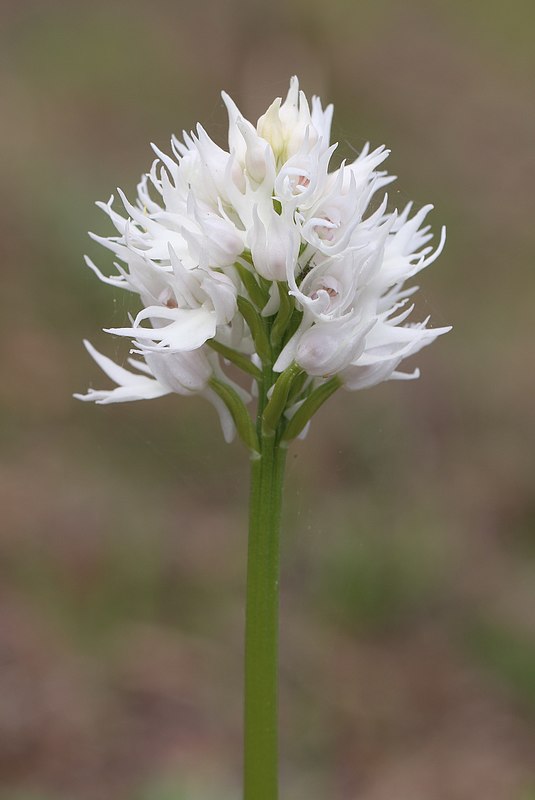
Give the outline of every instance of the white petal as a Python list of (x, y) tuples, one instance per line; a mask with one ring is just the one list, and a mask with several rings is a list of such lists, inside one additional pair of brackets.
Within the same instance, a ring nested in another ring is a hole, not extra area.
[(84, 343), (87, 350), (101, 368), (118, 386), (110, 390), (96, 390), (90, 389), (86, 395), (75, 394), (74, 397), (83, 401), (91, 401), (101, 404), (147, 399), (151, 399), (168, 394), (171, 390), (152, 377), (132, 373), (118, 365), (110, 359), (97, 351), (86, 339)]
[[(200, 347), (209, 339), (215, 336), (217, 324), (215, 312), (203, 308), (195, 309), (169, 309), (165, 307), (151, 306), (139, 312), (133, 327), (104, 329), (109, 333), (144, 340), (150, 340), (159, 343), (158, 347), (165, 348), (175, 352), (195, 350)], [(172, 319), (171, 324), (157, 328), (143, 328), (138, 324), (148, 317), (155, 318)]]

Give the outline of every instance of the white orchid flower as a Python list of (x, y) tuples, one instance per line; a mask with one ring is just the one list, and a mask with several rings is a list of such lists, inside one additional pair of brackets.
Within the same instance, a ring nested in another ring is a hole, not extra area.
[[(111, 237), (92, 236), (114, 254), (115, 273), (107, 276), (90, 258), (85, 261), (103, 282), (138, 296), (143, 306), (128, 325), (105, 329), (111, 334), (132, 339), (145, 361), (133, 365), (145, 374), (132, 373), (97, 357), (119, 385), (108, 392), (89, 392), (84, 398), (106, 403), (140, 396), (156, 397), (169, 391), (219, 392), (216, 403), (233, 404), (233, 414), (245, 397), (221, 370), (232, 362), (258, 381), (267, 362), (274, 375), (285, 373), (280, 398), (293, 398), (289, 409), (301, 409), (309, 393), (333, 377), (352, 390), (387, 380), (418, 375), (398, 370), (400, 363), (450, 329), (410, 323), (408, 299), (417, 289), (405, 283), (435, 260), (444, 246), (444, 228), (435, 247), (427, 220), (432, 205), (413, 211), (411, 202), (399, 211), (390, 210), (384, 188), (394, 179), (382, 167), (390, 152), (382, 146), (372, 150), (367, 143), (355, 159), (329, 171), (336, 145), (330, 142), (332, 106), (324, 107), (316, 96), (310, 104), (293, 77), (285, 100), (276, 99), (255, 124), (246, 119), (229, 95), (222, 93), (228, 116), (228, 150), (215, 143), (202, 126), (171, 140), (170, 155), (153, 145), (156, 159), (138, 184), (135, 203), (118, 190), (124, 212), (115, 209), (113, 199), (99, 205), (116, 229)], [(285, 382), (299, 371), (309, 376), (295, 397)], [(200, 367), (204, 379), (197, 383), (186, 375)], [(206, 363), (210, 369), (204, 386)]]

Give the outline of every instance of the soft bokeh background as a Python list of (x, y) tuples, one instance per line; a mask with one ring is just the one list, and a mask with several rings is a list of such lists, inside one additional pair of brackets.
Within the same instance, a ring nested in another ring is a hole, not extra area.
[(334, 135), (348, 157), (369, 140), (392, 147), (389, 169), (401, 177), (392, 194), (394, 204), (434, 202), (433, 225), (448, 224), (447, 252), (422, 278), (419, 313), (456, 329), (419, 358), (423, 379), (335, 397), (291, 455), (284, 526), (281, 666), (282, 796), (290, 800), (529, 800), (535, 797), (535, 560), (533, 316), (535, 281), (534, 4), (527, 0), (432, 3), (388, 0), (166, 2), (5, 0), (0, 3), (2, 208), (0, 539), (0, 799), (12, 800), (235, 800), (240, 784), (242, 644), (248, 463), (240, 445), (224, 446), (211, 406), (180, 398), (106, 408), (77, 404), (70, 395), (103, 380), (81, 345), (82, 336), (121, 359), (121, 345), (99, 329), (125, 321), (129, 299), (100, 283), (81, 263), (85, 251), (105, 267), (110, 261), (85, 236), (88, 228), (107, 235), (106, 219), (92, 204), (121, 186), (129, 192), (152, 161), (149, 140), (165, 148), (170, 135), (201, 121), (222, 144), (227, 123), (219, 92), (224, 87), (254, 119), (298, 72), (305, 90), (335, 103)]

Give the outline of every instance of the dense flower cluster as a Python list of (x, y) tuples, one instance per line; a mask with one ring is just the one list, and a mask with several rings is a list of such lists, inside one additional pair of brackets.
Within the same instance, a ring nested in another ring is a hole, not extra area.
[(409, 297), (416, 291), (403, 285), (438, 256), (444, 244), (444, 230), (436, 250), (429, 245), (432, 235), (425, 220), (432, 205), (413, 213), (410, 203), (400, 213), (388, 210), (386, 195), (370, 203), (394, 179), (380, 168), (390, 152), (383, 147), (371, 151), (367, 145), (355, 160), (328, 171), (336, 145), (329, 142), (333, 106), (324, 109), (316, 96), (310, 106), (294, 77), (284, 103), (278, 97), (255, 126), (245, 119), (229, 96), (222, 93), (229, 117), (228, 151), (216, 145), (200, 125), (181, 141), (172, 137), (170, 156), (153, 147), (157, 158), (138, 186), (135, 205), (119, 192), (126, 216), (114, 210), (113, 200), (99, 204), (118, 232), (109, 238), (93, 237), (116, 255), (116, 274), (108, 278), (87, 258), (87, 263), (104, 282), (137, 294), (143, 307), (128, 327), (107, 329), (109, 333), (133, 339), (132, 371), (119, 367), (87, 344), (90, 354), (117, 385), (113, 390), (90, 391), (79, 399), (107, 403), (156, 397), (173, 392), (181, 394), (202, 393), (214, 402), (221, 414), (226, 438), (231, 438), (235, 416), (229, 397), (247, 401), (247, 393), (227, 377), (222, 369), (231, 361), (257, 378), (287, 373), (297, 382), (285, 388), (282, 412), (288, 420), (317, 389), (334, 378), (348, 389), (360, 389), (388, 379), (415, 378), (419, 372), (398, 372), (399, 363), (450, 329), (406, 322), (412, 310)]

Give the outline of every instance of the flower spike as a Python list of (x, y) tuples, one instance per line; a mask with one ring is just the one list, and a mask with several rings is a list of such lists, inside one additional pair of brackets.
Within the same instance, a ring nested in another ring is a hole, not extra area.
[[(195, 391), (208, 395), (223, 412), (227, 437), (230, 419), (239, 419), (243, 437), (250, 447), (252, 442), (235, 399), (236, 386), (224, 370), (237, 369), (254, 382), (253, 393), (259, 394), (258, 412), (268, 427), (284, 426), (284, 440), (303, 434), (318, 403), (336, 385), (352, 391), (388, 380), (417, 378), (420, 372), (399, 370), (403, 361), (451, 329), (408, 321), (414, 309), (405, 302), (416, 290), (405, 282), (435, 261), (445, 245), (444, 227), (435, 248), (426, 219), (433, 207), (430, 203), (415, 211), (411, 202), (399, 211), (388, 209), (388, 196), (383, 193), (370, 212), (370, 202), (394, 179), (382, 167), (390, 152), (383, 145), (373, 150), (367, 143), (355, 159), (330, 170), (331, 159), (337, 145), (330, 142), (333, 106), (324, 107), (316, 96), (310, 104), (294, 76), (285, 99), (277, 98), (255, 124), (247, 120), (227, 93), (222, 93), (229, 121), (228, 150), (219, 147), (200, 124), (181, 141), (172, 136), (170, 155), (153, 143), (156, 160), (139, 182), (134, 203), (119, 189), (124, 215), (114, 208), (114, 198), (97, 205), (109, 218), (116, 232), (109, 237), (91, 236), (114, 254), (116, 273), (109, 276), (86, 257), (86, 264), (103, 282), (139, 296), (142, 308), (130, 325), (106, 329), (107, 333), (131, 339), (144, 360), (134, 366), (147, 372), (142, 376), (117, 367), (87, 345), (91, 354), (118, 386), (113, 390), (92, 391), (77, 398), (105, 403)], [(203, 380), (192, 380), (191, 369)]]

